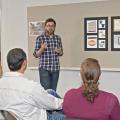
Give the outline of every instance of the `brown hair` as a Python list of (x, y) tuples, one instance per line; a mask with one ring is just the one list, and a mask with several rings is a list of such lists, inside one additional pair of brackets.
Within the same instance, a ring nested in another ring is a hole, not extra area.
[(46, 19), (45, 23), (45, 27), (48, 22), (53, 22), (56, 27), (56, 22), (53, 18), (50, 18)]
[(96, 98), (98, 95), (98, 89), (99, 91), (98, 86), (98, 82), (101, 72), (99, 63), (96, 59), (92, 58), (89, 58), (85, 59), (81, 65), (81, 69), (80, 71), (83, 82), (82, 93), (85, 98), (92, 103), (94, 103), (95, 96)]

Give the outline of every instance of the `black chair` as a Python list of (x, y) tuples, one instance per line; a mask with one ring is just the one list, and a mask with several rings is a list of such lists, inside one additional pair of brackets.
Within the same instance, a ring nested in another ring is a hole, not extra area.
[(1, 114), (2, 114), (5, 120), (17, 120), (15, 116), (17, 116), (15, 114), (4, 110), (1, 110)]

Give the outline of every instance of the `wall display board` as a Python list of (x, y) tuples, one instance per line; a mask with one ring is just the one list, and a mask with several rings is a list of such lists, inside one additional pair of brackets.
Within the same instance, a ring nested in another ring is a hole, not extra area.
[(43, 33), (44, 31), (44, 21), (30, 21), (29, 24), (29, 36), (37, 36)]
[(120, 16), (115, 16), (111, 17), (111, 50), (114, 51), (120, 51)]
[(87, 51), (107, 51), (108, 49), (108, 17), (92, 17), (88, 18), (85, 18), (84, 21), (84, 26), (85, 24), (84, 31), (85, 31), (84, 34), (84, 39), (85, 37), (84, 42), (86, 52)]
[[(57, 24), (56, 23), (56, 27), (55, 34), (61, 35), (64, 53), (64, 54), (61, 58), (60, 56), (60, 61), (61, 67), (66, 68), (80, 68), (80, 63), (86, 58), (90, 57), (98, 59), (100, 63), (102, 68), (106, 68), (111, 69), (116, 68), (120, 69), (120, 53), (115, 49), (119, 50), (120, 49), (119, 42), (119, 33), (120, 27), (118, 27), (119, 23), (119, 19), (115, 20), (114, 23), (115, 21), (114, 30), (112, 26), (112, 42), (111, 39), (111, 16), (120, 16), (120, 0), (113, 0), (108, 1), (102, 1), (96, 2), (80, 3), (64, 4), (58, 5), (38, 6), (28, 7), (27, 10), (28, 33), (28, 66), (31, 67), (37, 67), (39, 66), (38, 59), (36, 59), (33, 55), (34, 50), (35, 46), (35, 42), (38, 35), (40, 35), (42, 30), (37, 27), (32, 29), (32, 32), (29, 32), (30, 25), (28, 24), (32, 22), (34, 25), (32, 26), (41, 26), (41, 22), (39, 25), (39, 22), (44, 21), (48, 18), (51, 17), (55, 19)], [(87, 27), (86, 28), (86, 33), (87, 33), (86, 37), (84, 36), (85, 30), (84, 22), (85, 18), (96, 18), (94, 19), (88, 19), (86, 23)], [(88, 45), (86, 40), (86, 49), (88, 50), (85, 50), (85, 37), (88, 41)], [(113, 47), (115, 51), (111, 51), (111, 47)], [(115, 39), (113, 45), (113, 38)], [(35, 31), (37, 30), (38, 32)]]

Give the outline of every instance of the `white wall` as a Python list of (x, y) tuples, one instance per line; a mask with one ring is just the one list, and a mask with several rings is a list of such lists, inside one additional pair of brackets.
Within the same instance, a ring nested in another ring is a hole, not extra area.
[(1, 50), (1, 0), (0, 1), (0, 52)]
[(7, 53), (9, 50), (10, 49), (16, 47), (20, 47), (26, 50), (24, 51), (27, 51), (27, 9), (25, 0), (2, 0), (2, 6), (1, 4), (2, 9), (1, 12), (2, 16), (1, 21), (2, 21), (1, 26), (1, 43), (2, 59), (2, 63), (4, 71), (7, 71), (6, 58)]
[[(68, 70), (62, 69), (60, 73), (60, 76), (58, 84), (57, 92), (63, 97), (66, 91), (72, 88), (76, 88), (80, 86), (82, 82), (80, 77), (79, 70)], [(120, 89), (119, 91), (120, 87), (120, 71), (112, 71), (102, 70), (102, 72), (99, 83), (100, 83), (99, 88), (106, 91), (113, 93), (119, 98), (119, 102), (120, 100)], [(32, 79), (36, 81), (37, 82), (39, 82), (39, 74), (37, 69), (28, 69), (25, 74), (26, 74), (26, 76), (30, 79)]]

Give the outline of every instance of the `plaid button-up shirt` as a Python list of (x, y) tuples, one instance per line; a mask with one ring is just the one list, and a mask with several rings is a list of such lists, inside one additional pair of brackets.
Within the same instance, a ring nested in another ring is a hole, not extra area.
[(61, 39), (58, 35), (55, 35), (54, 33), (53, 37), (50, 37), (44, 33), (44, 34), (41, 35), (37, 37), (36, 42), (34, 54), (35, 56), (36, 51), (40, 49), (41, 45), (41, 43), (47, 43), (47, 47), (44, 52), (43, 52), (39, 58), (40, 59), (39, 62), (39, 68), (42, 68), (49, 71), (56, 71), (60, 69), (59, 57), (60, 55), (53, 50), (56, 48), (61, 48), (63, 51)]

